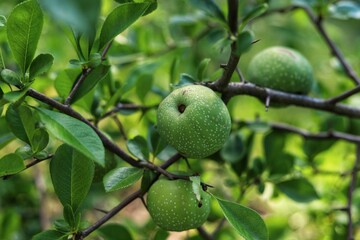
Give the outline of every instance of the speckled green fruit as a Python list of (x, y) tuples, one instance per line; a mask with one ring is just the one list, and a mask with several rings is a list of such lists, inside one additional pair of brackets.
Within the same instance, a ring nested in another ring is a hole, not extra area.
[(160, 135), (182, 155), (191, 158), (203, 158), (212, 154), (220, 149), (229, 136), (231, 128), (231, 119), (226, 106), (221, 99), (217, 96), (215, 92), (206, 87), (198, 85), (189, 85), (175, 90), (164, 99), (159, 105), (157, 113), (157, 128)]
[(149, 190), (147, 196), (147, 205), (149, 213), (156, 224), (163, 229), (169, 231), (183, 231), (199, 227), (205, 222), (210, 212), (210, 195), (206, 192), (201, 190), (201, 205), (200, 207), (192, 188), (192, 184), (190, 181), (178, 179), (178, 180), (160, 179), (154, 183)]
[(311, 66), (307, 59), (298, 52), (292, 49), (277, 46), (268, 48), (258, 53), (250, 62), (248, 72), (248, 80), (253, 83), (259, 86), (292, 93), (305, 95), (308, 94), (312, 87), (313, 83), (313, 71)]

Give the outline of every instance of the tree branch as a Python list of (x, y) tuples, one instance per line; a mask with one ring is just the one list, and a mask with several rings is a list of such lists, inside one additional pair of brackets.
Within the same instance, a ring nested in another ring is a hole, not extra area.
[(159, 105), (145, 106), (134, 104), (132, 104), (118, 103), (114, 108), (107, 112), (103, 115), (100, 118), (100, 120), (108, 117), (122, 110), (140, 110), (145, 112), (146, 111), (152, 108), (154, 108), (158, 106)]
[[(73, 98), (83, 82), (84, 82), (87, 77), (94, 69), (95, 68), (85, 68), (79, 77), (76, 81), (74, 86), (68, 96), (65, 101), (65, 105), (70, 105), (72, 101)], [(101, 55), (101, 61), (103, 61), (106, 59), (106, 55), (110, 48), (112, 44), (112, 41), (108, 43), (104, 49)]]
[[(224, 67), (224, 71), (222, 77), (215, 82), (216, 86), (218, 89), (222, 89), (226, 87), (230, 81), (232, 76), (232, 75), (236, 69), (237, 66), (240, 58), (235, 53), (237, 44), (235, 40), (231, 45), (231, 52), (227, 63)], [(228, 0), (228, 24), (233, 38), (237, 36), (238, 20), (238, 0)]]
[[(147, 192), (145, 192), (141, 189), (140, 189), (130, 195), (124, 200), (112, 209), (109, 211), (100, 219), (97, 222), (81, 232), (78, 233), (75, 237), (75, 239), (80, 240), (84, 239), (87, 236), (100, 227), (108, 221), (119, 212), (129, 204), (138, 198), (142, 198), (145, 194)], [(168, 168), (170, 166), (181, 158), (181, 154), (176, 154), (168, 160), (159, 167), (165, 171), (164, 169)], [(157, 177), (159, 177), (160, 173), (157, 173)], [(157, 179), (156, 177), (154, 181)]]
[(90, 122), (77, 112), (72, 109), (71, 107), (60, 103), (32, 89), (28, 89), (28, 95), (42, 102), (47, 104), (64, 113), (83, 122), (91, 127), (97, 134), (101, 140), (104, 146), (112, 152), (116, 154), (120, 157), (126, 162), (135, 167), (141, 167), (140, 163), (125, 152), (109, 139), (108, 139), (106, 135), (104, 134)]
[(341, 115), (352, 117), (360, 118), (360, 108), (355, 107), (342, 104), (337, 104), (335, 105), (325, 100), (311, 97), (303, 95), (292, 94), (271, 89), (259, 87), (251, 83), (230, 83), (227, 87), (223, 89), (219, 89), (216, 83), (201, 83), (204, 85), (209, 87), (214, 90), (222, 93), (228, 97), (226, 98), (231, 98), (237, 95), (247, 95), (255, 97), (259, 99), (264, 102), (269, 95), (272, 103), (280, 103), (286, 105), (294, 105), (302, 107), (316, 109)]
[(268, 123), (269, 125), (272, 129), (284, 131), (294, 133), (302, 136), (305, 138), (317, 139), (321, 140), (334, 139), (343, 140), (354, 143), (360, 143), (360, 136), (344, 133), (335, 131), (312, 133), (303, 129), (297, 128), (286, 124), (278, 123)]

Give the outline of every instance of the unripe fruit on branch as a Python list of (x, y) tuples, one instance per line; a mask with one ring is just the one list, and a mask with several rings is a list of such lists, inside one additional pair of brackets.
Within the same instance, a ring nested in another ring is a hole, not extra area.
[(157, 128), (160, 135), (182, 155), (191, 158), (204, 158), (214, 153), (220, 149), (229, 136), (231, 128), (231, 121), (229, 113), (226, 106), (220, 98), (209, 88), (199, 85), (189, 85), (175, 90), (166, 97), (159, 105), (157, 113)]
[(147, 195), (147, 205), (149, 213), (156, 224), (163, 229), (169, 231), (183, 231), (199, 227), (205, 222), (210, 212), (210, 195), (206, 192), (200, 189), (201, 202), (198, 201), (192, 187), (192, 182), (190, 181), (180, 179), (176, 180), (159, 179), (150, 188)]
[(249, 65), (248, 74), (248, 81), (259, 86), (296, 94), (308, 94), (312, 87), (313, 83), (313, 71), (311, 66), (307, 59), (298, 52), (289, 48), (276, 46), (265, 49), (254, 56)]

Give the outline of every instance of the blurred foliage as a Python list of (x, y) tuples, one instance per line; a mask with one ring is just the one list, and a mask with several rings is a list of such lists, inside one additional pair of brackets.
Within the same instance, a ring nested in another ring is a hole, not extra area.
[[(359, 134), (358, 123), (353, 119), (309, 109), (290, 106), (282, 108), (271, 107), (267, 112), (262, 102), (249, 96), (236, 96), (227, 104), (233, 120), (233, 132), (222, 150), (205, 160), (188, 159), (191, 169), (183, 160), (170, 167), (172, 171), (190, 171), (201, 175), (202, 181), (214, 187), (209, 190), (217, 196), (249, 206), (261, 214), (267, 226), (271, 239), (345, 239), (347, 222), (346, 213), (335, 210), (346, 205), (350, 171), (355, 160), (355, 146), (344, 141), (304, 139), (298, 135), (272, 130), (266, 122), (282, 122), (314, 132), (331, 130)], [(109, 51), (105, 65), (99, 65), (89, 87), (81, 89), (73, 102), (73, 108), (95, 123), (120, 146), (136, 157), (149, 159), (159, 164), (174, 154), (174, 149), (162, 143), (154, 129), (156, 122), (156, 105), (177, 85), (197, 81), (213, 81), (219, 78), (222, 72), (219, 66), (227, 61), (230, 50), (228, 34), (225, 28), (227, 8), (225, 0), (214, 1), (220, 9), (212, 7), (203, 1), (180, 0), (176, 1), (158, 0), (157, 9), (139, 20), (115, 38)], [(316, 82), (310, 96), (324, 98), (337, 95), (354, 86), (302, 10), (283, 13), (275, 13), (251, 19), (245, 27), (246, 32), (240, 39), (246, 41), (259, 40), (249, 48), (245, 43), (241, 56), (239, 67), (246, 80), (248, 63), (255, 54), (267, 47), (281, 45), (296, 49), (306, 56), (313, 66)], [(35, 167), (0, 182), (0, 240), (29, 239), (44, 228), (50, 229), (55, 219), (63, 218), (63, 212), (51, 181), (49, 164), (46, 160)], [(80, 54), (75, 50), (73, 37), (66, 25), (77, 21), (77, 17), (94, 20), (90, 12), (81, 12), (77, 7), (67, 13), (71, 18), (46, 14), (42, 32), (36, 53), (52, 53), (53, 64), (48, 74), (40, 74), (32, 84), (32, 88), (61, 101), (67, 96), (81, 70), (78, 65), (95, 64), (90, 54)], [(356, 1), (306, 0), (249, 0), (239, 2), (239, 19), (242, 20), (258, 6), (265, 3), (269, 5), (268, 12), (295, 4), (305, 6), (323, 17), (325, 29), (356, 71), (360, 72), (360, 41), (360, 4)], [(166, 239), (169, 235), (155, 227), (141, 201), (135, 201), (98, 231), (90, 235), (89, 239), (114, 239), (113, 230), (135, 239)], [(108, 172), (129, 167), (122, 160), (107, 153), (105, 159), (106, 167), (95, 166), (96, 177), (82, 206), (87, 226), (103, 216), (102, 212), (93, 209), (108, 210), (122, 200), (139, 184), (137, 174), (132, 182), (132, 187), (113, 192), (106, 192), (100, 179)], [(5, 112), (12, 107), (0, 105), (0, 158), (30, 144), (30, 140), (23, 141), (15, 138), (5, 120)], [(0, 49), (7, 69), (19, 70), (6, 39), (0, 20)], [(360, 192), (357, 188), (353, 195), (353, 215), (356, 237), (360, 237)], [(133, 104), (148, 107), (144, 110), (124, 109), (117, 113), (115, 118), (100, 118), (118, 104)], [(222, 217), (220, 208), (215, 201), (206, 228), (213, 231)], [(105, 17), (120, 3), (129, 1), (102, 1), (99, 25), (103, 23)], [(239, 239), (234, 229), (225, 224), (216, 235), (216, 239)], [(14, 6), (22, 1), (0, 1), (0, 15), (8, 17)], [(61, 142), (51, 137), (45, 151), (54, 154)], [(181, 238), (200, 239), (196, 230), (178, 234)], [(86, 33), (86, 38), (91, 38), (93, 28), (79, 23), (77, 27)], [(360, 97), (356, 95), (345, 101), (352, 106), (357, 106), (360, 101)], [(0, 81), (0, 90), (7, 94), (10, 90), (6, 83)], [(32, 98), (27, 98), (27, 103), (36, 105)], [(235, 73), (231, 81), (240, 81)], [(34, 123), (34, 129), (42, 128)], [(78, 41), (85, 50), (84, 42)]]

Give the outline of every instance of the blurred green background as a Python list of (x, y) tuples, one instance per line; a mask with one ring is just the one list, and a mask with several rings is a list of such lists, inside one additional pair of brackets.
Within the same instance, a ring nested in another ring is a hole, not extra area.
[[(130, 85), (130, 89), (122, 96), (122, 100), (142, 105), (150, 106), (158, 104), (179, 80), (183, 72), (196, 78), (199, 64), (203, 59), (210, 58), (204, 81), (215, 81), (221, 74), (220, 64), (226, 63), (229, 53), (229, 47), (223, 47), (227, 35), (221, 24), (185, 0), (168, 1), (158, 0), (158, 10), (139, 20), (127, 30), (117, 37), (108, 54), (114, 87), (119, 88)], [(346, 205), (349, 176), (345, 174), (351, 169), (355, 160), (355, 145), (342, 141), (331, 143), (322, 151), (309, 158), (303, 138), (292, 134), (281, 135), (285, 141), (283, 150), (293, 156), (294, 165), (291, 174), (305, 177), (313, 184), (319, 196), (318, 200), (302, 203), (294, 201), (274, 187), (276, 180), (263, 173), (264, 191), (259, 191), (257, 184), (242, 186), (242, 180), (227, 163), (217, 163), (212, 160), (189, 160), (193, 171), (201, 173), (203, 181), (215, 187), (209, 191), (227, 199), (236, 200), (241, 192), (241, 187), (246, 187), (246, 194), (241, 196), (240, 202), (255, 209), (263, 216), (270, 233), (270, 239), (298, 239), (307, 240), (346, 239), (347, 218), (345, 212), (335, 210)], [(312, 63), (316, 83), (310, 95), (321, 99), (335, 96), (354, 86), (344, 73), (337, 59), (333, 57), (327, 45), (302, 10), (283, 13), (275, 13), (257, 18), (247, 27), (258, 41), (240, 60), (239, 67), (246, 80), (248, 63), (254, 55), (263, 49), (276, 45), (288, 46), (301, 52)], [(3, 240), (29, 239), (43, 228), (49, 228), (54, 220), (61, 217), (62, 211), (51, 184), (47, 162), (45, 162), (8, 179), (0, 181), (0, 235)], [(326, 131), (330, 129), (357, 134), (353, 129), (354, 120), (315, 110), (290, 106), (283, 108), (271, 107), (267, 112), (262, 102), (250, 96), (236, 96), (227, 104), (234, 123), (234, 131), (238, 131), (244, 136), (250, 135), (247, 127), (237, 130), (242, 123), (259, 119), (266, 122), (285, 123), (311, 131)], [(353, 18), (341, 19), (332, 12), (333, 2), (352, 2), (348, 1), (290, 1), (269, 1), (270, 9), (283, 8), (295, 3), (306, 4), (315, 12), (322, 11), (324, 18), (324, 26), (328, 34), (344, 55), (356, 72), (360, 72), (360, 28), (359, 19)], [(69, 64), (69, 60), (76, 58), (76, 54), (64, 31), (64, 26), (59, 25), (46, 15), (43, 33), (40, 40), (38, 52), (51, 53), (55, 59), (51, 72), (35, 82), (33, 88), (52, 97), (58, 96), (54, 85), (65, 68), (75, 68)], [(128, 228), (134, 239), (153, 239), (157, 231), (141, 202), (137, 200), (111, 220)], [(95, 182), (85, 204), (87, 221), (93, 223), (104, 214), (95, 208), (108, 210), (119, 202), (136, 187), (113, 193), (105, 193), (100, 183)], [(129, 139), (139, 135), (147, 137), (150, 126), (156, 122), (156, 110), (152, 109), (143, 114), (139, 112), (120, 112), (119, 117)], [(254, 145), (251, 153), (252, 159), (264, 156), (263, 139), (269, 133), (266, 128), (256, 130)], [(125, 148), (125, 142), (113, 121), (105, 120), (100, 122), (100, 127), (116, 140), (119, 145)], [(360, 238), (360, 191), (358, 187), (353, 194), (353, 209), (356, 238)], [(0, 31), (0, 45), (7, 68), (16, 68), (14, 61), (6, 41), (6, 33)], [(91, 92), (85, 99), (77, 102), (74, 108), (91, 119), (90, 108), (96, 92)], [(239, 1), (239, 17), (243, 16), (262, 1)], [(224, 225), (217, 239), (241, 239), (229, 225)], [(216, 227), (221, 215), (218, 205), (214, 203), (211, 219), (205, 228), (212, 230)], [(21, 1), (3, 0), (0, 4), (0, 15), (8, 16), (12, 8)], [(0, 146), (0, 156), (12, 152), (21, 145), (19, 139)], [(199, 239), (195, 230), (188, 233), (171, 234), (169, 239)], [(106, 16), (117, 3), (109, 0), (103, 0), (102, 5), (102, 16)], [(0, 117), (0, 139), (8, 134), (5, 119)], [(347, 100), (346, 104), (358, 106), (360, 97), (356, 95)], [(105, 106), (108, 100), (104, 90), (100, 92), (100, 106)], [(172, 166), (173, 170), (186, 169), (184, 162)], [(219, 5), (226, 14), (226, 1), (217, 0)], [(353, 11), (360, 15), (360, 6), (354, 3)], [(103, 239), (96, 232), (88, 239)], [(53, 140), (49, 152), (59, 144)], [(238, 75), (234, 74), (232, 81), (239, 81)], [(116, 159), (117, 165), (124, 165), (121, 160)], [(309, 145), (318, 145), (316, 141)]]

